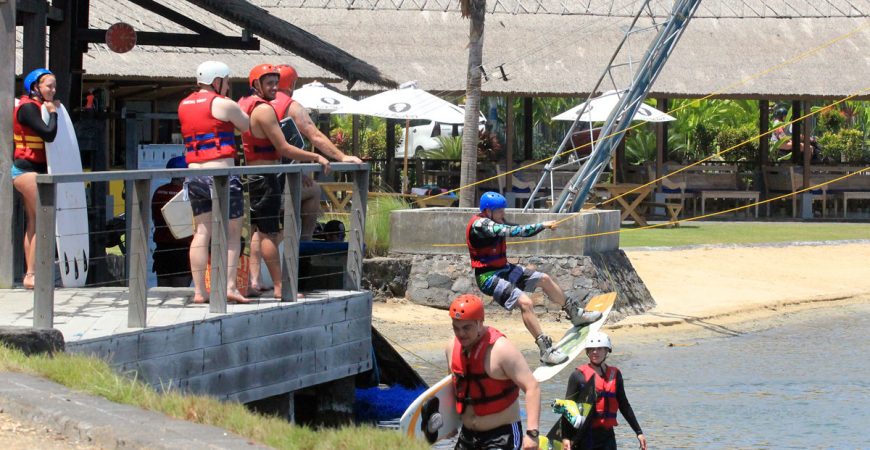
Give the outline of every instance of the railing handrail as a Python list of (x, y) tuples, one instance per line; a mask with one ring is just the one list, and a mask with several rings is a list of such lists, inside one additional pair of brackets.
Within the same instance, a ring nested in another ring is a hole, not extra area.
[[(295, 164), (239, 166), (223, 168), (173, 169), (127, 170), (90, 172), (62, 174), (39, 174), (36, 178), (38, 183), (42, 184), (80, 182), (98, 182), (120, 180), (129, 181), (168, 178), (178, 178), (190, 176), (220, 176), (299, 173), (307, 174), (323, 172), (322, 165), (313, 163)], [(361, 164), (349, 163), (330, 163), (331, 172), (345, 172), (361, 170), (367, 170), (370, 166), (366, 163)]]

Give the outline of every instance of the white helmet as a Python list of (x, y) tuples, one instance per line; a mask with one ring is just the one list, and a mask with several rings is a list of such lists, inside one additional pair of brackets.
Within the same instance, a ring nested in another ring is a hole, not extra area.
[(211, 84), (215, 78), (227, 78), (230, 74), (230, 69), (225, 63), (217, 61), (206, 61), (197, 66), (197, 82), (201, 84)]
[(592, 348), (605, 347), (612, 352), (612, 346), (611, 341), (609, 337), (606, 333), (600, 332), (593, 332), (588, 335), (585, 344), (585, 348)]

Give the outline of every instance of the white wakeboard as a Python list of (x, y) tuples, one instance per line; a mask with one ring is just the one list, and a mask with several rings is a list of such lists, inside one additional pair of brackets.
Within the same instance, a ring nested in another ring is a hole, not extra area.
[(554, 346), (569, 356), (565, 363), (557, 365), (542, 365), (533, 372), (534, 377), (540, 382), (545, 382), (557, 374), (574, 361), (583, 351), (585, 347), (584, 343), (589, 333), (599, 331), (606, 320), (613, 306), (617, 296), (615, 292), (601, 294), (590, 299), (585, 308), (588, 311), (597, 311), (602, 313), (602, 317), (597, 321), (587, 326), (578, 327), (576, 326), (568, 330), (562, 338)]
[[(84, 287), (87, 278), (89, 258), (89, 234), (85, 185), (81, 182), (56, 184), (56, 241), (60, 274), (64, 287)], [(79, 149), (74, 128), (66, 109), (61, 105), (57, 110), (57, 133), (53, 142), (46, 142), (48, 174), (83, 173)], [(42, 112), (43, 120), (47, 123), (49, 119), (49, 114), (43, 105)]]
[(454, 385), (452, 375), (448, 375), (423, 393), (410, 405), (400, 419), (400, 432), (409, 438), (425, 441), (431, 444), (450, 437), (456, 434), (460, 427), (461, 421), (460, 417), (456, 410)]

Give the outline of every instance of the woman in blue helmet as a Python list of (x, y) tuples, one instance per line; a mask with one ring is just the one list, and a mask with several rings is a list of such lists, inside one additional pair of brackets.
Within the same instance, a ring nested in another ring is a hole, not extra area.
[[(60, 104), (54, 97), (56, 92), (56, 78), (48, 69), (41, 68), (32, 71), (24, 79), (24, 95), (16, 99), (13, 116), (14, 157), (11, 171), (14, 187), (22, 195), (26, 218), (26, 225), (24, 241), (24, 249), (26, 268), (23, 284), (26, 289), (34, 288), (35, 234), (35, 223), (37, 196), (36, 175), (47, 173), (47, 163), (45, 143), (54, 141), (57, 131), (57, 109)], [(43, 122), (41, 109), (43, 105), (49, 113), (49, 123)]]
[(562, 364), (569, 357), (553, 347), (551, 338), (543, 333), (534, 311), (534, 304), (526, 292), (533, 292), (539, 285), (553, 302), (561, 306), (575, 326), (594, 322), (601, 317), (601, 312), (585, 312), (576, 299), (567, 299), (561, 288), (546, 274), (507, 262), (506, 253), (506, 237), (531, 237), (547, 229), (555, 229), (558, 224), (554, 221), (523, 225), (514, 225), (505, 223), (505, 210), (507, 203), (506, 198), (495, 192), (485, 192), (480, 200), (480, 213), (473, 216), (468, 223), (466, 231), (466, 241), (478, 286), (484, 294), (492, 296), (495, 301), (508, 310), (519, 306), (524, 324), (535, 339), (540, 351), (540, 359), (542, 363), (550, 365)]

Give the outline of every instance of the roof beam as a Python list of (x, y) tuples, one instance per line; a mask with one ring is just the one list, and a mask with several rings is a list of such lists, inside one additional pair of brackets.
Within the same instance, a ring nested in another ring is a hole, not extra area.
[(172, 21), (173, 22), (199, 34), (205, 36), (221, 35), (211, 28), (178, 12), (158, 3), (153, 0), (127, 0), (130, 2)]
[(383, 75), (379, 69), (306, 31), (270, 14), (268, 11), (243, 0), (187, 0), (188, 2), (240, 26), (286, 49), (351, 82), (362, 81), (386, 87), (396, 87), (397, 83)]
[[(258, 50), (260, 46), (259, 40), (253, 38), (247, 39), (243, 37), (231, 37), (216, 33), (211, 35), (153, 32), (137, 32), (137, 45), (167, 46), (178, 47), (213, 48), (248, 50)], [(107, 30), (103, 29), (79, 29), (76, 37), (81, 41), (89, 43), (104, 43)]]

